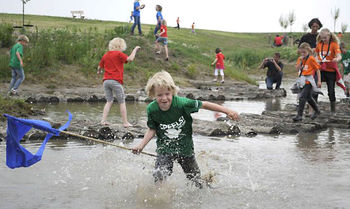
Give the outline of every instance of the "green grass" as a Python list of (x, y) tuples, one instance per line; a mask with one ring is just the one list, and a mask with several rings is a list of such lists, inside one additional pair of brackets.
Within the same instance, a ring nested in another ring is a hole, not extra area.
[[(0, 94), (0, 112), (3, 113), (9, 114), (18, 117), (25, 117), (32, 114), (32, 106), (22, 100), (15, 99), (9, 98), (3, 98)], [(4, 121), (6, 119), (1, 113), (0, 117), (0, 121)]]
[[(221, 48), (226, 58), (226, 77), (251, 83), (256, 82), (247, 75), (257, 73), (256, 69), (264, 57), (272, 57), (275, 52), (280, 52), (284, 63), (292, 66), (297, 57), (296, 46), (276, 48), (271, 48), (271, 43), (275, 35), (271, 33), (235, 33), (205, 30), (196, 30), (197, 34), (193, 35), (189, 29), (178, 30), (168, 27), (170, 62), (164, 61), (164, 55), (155, 56), (154, 49), (153, 25), (142, 24), (142, 29), (145, 36), (128, 36), (131, 24), (111, 21), (86, 20), (58, 17), (26, 15), (26, 24), (34, 24), (34, 28), (27, 28), (25, 33), (30, 37), (30, 43), (24, 53), (24, 58), (27, 81), (36, 82), (49, 82), (54, 84), (77, 83), (87, 80), (87, 84), (100, 82), (100, 78), (96, 74), (96, 68), (102, 56), (106, 52), (109, 40), (118, 36), (125, 39), (128, 47), (125, 53), (130, 54), (133, 48), (138, 45), (142, 48), (138, 53), (134, 62), (125, 65), (125, 78), (126, 84), (144, 86), (148, 78), (156, 72), (162, 70), (168, 70), (177, 80), (186, 79), (208, 79), (212, 77), (213, 71), (209, 64), (216, 58), (214, 52), (217, 47)], [(21, 15), (11, 14), (0, 14), (0, 25), (21, 25)], [(8, 79), (10, 75), (8, 68), (8, 59), (4, 53), (0, 53), (0, 73), (2, 81)], [(347, 43), (350, 41), (350, 36), (347, 32), (342, 39)], [(12, 38), (12, 43), (14, 41), (19, 31), (14, 31)], [(294, 37), (301, 37), (302, 33), (293, 33)], [(76, 74), (84, 77), (77, 81)]]

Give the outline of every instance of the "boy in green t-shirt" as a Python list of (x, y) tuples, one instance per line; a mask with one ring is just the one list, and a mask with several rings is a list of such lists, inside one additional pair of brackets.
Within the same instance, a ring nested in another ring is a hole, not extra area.
[(341, 68), (341, 72), (343, 72), (343, 78), (346, 89), (345, 93), (347, 97), (350, 97), (350, 50), (347, 50), (346, 47), (345, 43), (342, 42), (340, 45), (341, 53), (342, 53)]
[(132, 149), (135, 154), (140, 153), (152, 138), (157, 134), (156, 148), (157, 156), (154, 175), (155, 182), (162, 182), (168, 176), (172, 175), (173, 163), (175, 160), (180, 164), (188, 179), (192, 180), (198, 188), (203, 188), (200, 179), (200, 171), (194, 155), (194, 151), (192, 135), (192, 118), (190, 114), (196, 112), (201, 108), (225, 113), (231, 119), (237, 120), (239, 116), (235, 111), (213, 103), (185, 98), (177, 96), (178, 88), (175, 84), (171, 76), (168, 72), (163, 71), (155, 74), (148, 82), (146, 87), (146, 91), (149, 97), (156, 99), (148, 105), (147, 110), (148, 119), (147, 123), (148, 129), (144, 136), (143, 140), (137, 146)]
[(26, 46), (29, 42), (29, 41), (28, 37), (24, 35), (20, 35), (17, 40), (17, 43), (11, 48), (10, 53), (10, 61), (9, 65), (12, 71), (12, 78), (10, 83), (8, 95), (15, 95), (17, 94), (17, 90), (18, 88), (25, 78), (23, 67), (23, 58), (22, 60), (23, 54), (23, 46)]

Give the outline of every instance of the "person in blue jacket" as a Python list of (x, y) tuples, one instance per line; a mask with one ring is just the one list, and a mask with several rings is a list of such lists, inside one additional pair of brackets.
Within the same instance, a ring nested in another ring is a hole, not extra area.
[(156, 37), (157, 40), (157, 33), (161, 27), (161, 23), (163, 19), (162, 12), (162, 6), (158, 5), (156, 5), (156, 9), (157, 13), (156, 14), (157, 24), (154, 31), (154, 34)]
[(145, 6), (144, 4), (140, 5), (139, 0), (135, 0), (134, 3), (134, 9), (133, 13), (134, 23), (131, 29), (131, 35), (135, 34), (134, 33), (134, 30), (137, 24), (139, 33), (141, 36), (142, 34), (140, 19), (140, 10), (144, 8)]

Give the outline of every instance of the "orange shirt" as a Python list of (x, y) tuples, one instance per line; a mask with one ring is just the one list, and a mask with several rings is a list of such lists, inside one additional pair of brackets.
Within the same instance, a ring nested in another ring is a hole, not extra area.
[(302, 75), (306, 75), (304, 76), (311, 75), (315, 75), (316, 72), (319, 68), (320, 70), (320, 66), (317, 62), (314, 56), (308, 56), (310, 57), (306, 60), (300, 57), (299, 57), (297, 61), (297, 65), (300, 65), (300, 61), (302, 60), (302, 66), (304, 66), (303, 70), (302, 71)]
[[(328, 62), (333, 60), (337, 55), (341, 53), (339, 46), (336, 42), (331, 42), (329, 46), (328, 45), (328, 43), (324, 43), (322, 47), (322, 43), (324, 42), (318, 42), (315, 51), (317, 53), (317, 57), (321, 62), (324, 61)], [(332, 68), (327, 68), (323, 71), (333, 72), (336, 71)], [(327, 53), (328, 47), (329, 47), (329, 51), (327, 55)]]

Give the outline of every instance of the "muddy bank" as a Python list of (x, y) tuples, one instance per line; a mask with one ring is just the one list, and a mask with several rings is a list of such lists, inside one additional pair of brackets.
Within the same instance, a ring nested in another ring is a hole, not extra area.
[[(226, 101), (233, 100), (241, 100), (262, 99), (278, 97), (285, 97), (287, 92), (283, 89), (274, 90), (260, 89), (256, 86), (241, 82), (229, 81), (223, 84), (211, 82), (200, 81), (190, 81), (193, 87), (182, 88), (178, 95), (195, 99), (211, 101), (216, 100)], [(53, 104), (63, 102), (71, 103), (72, 102), (106, 102), (102, 86), (82, 87), (66, 88), (52, 89), (44, 88), (39, 85), (30, 85), (26, 86), (24, 85), (19, 92), (19, 96), (14, 96), (14, 98), (19, 98), (24, 100), (28, 103), (51, 103)], [(129, 87), (125, 87), (126, 97), (126, 101), (138, 101), (147, 102), (151, 101), (147, 96), (144, 89)], [(6, 86), (2, 83), (3, 87), (0, 93), (6, 96)]]
[[(281, 111), (264, 111), (261, 115), (257, 114), (240, 114), (240, 121), (232, 121), (226, 122), (227, 118), (220, 118), (216, 121), (208, 121), (195, 119), (193, 125), (193, 130), (194, 134), (207, 136), (220, 137), (231, 137), (244, 136), (253, 137), (259, 134), (273, 135), (286, 134), (293, 134), (309, 132), (315, 132), (323, 130), (330, 127), (345, 129), (349, 130), (350, 126), (350, 100), (343, 100), (337, 103), (337, 112), (334, 116), (329, 113), (329, 104), (326, 102), (320, 102), (319, 105), (321, 111), (321, 115), (313, 121), (308, 117), (304, 117), (302, 122), (294, 123), (292, 120), (296, 113), (296, 105), (293, 104), (287, 105), (285, 109)], [(108, 126), (100, 126), (97, 122), (86, 119), (82, 120), (73, 120), (67, 131), (94, 138), (110, 141), (119, 140), (127, 142), (136, 138), (142, 138), (147, 128), (146, 123), (147, 117), (140, 117), (137, 123), (133, 127), (125, 128), (120, 124), (115, 124)], [(39, 131), (34, 130), (23, 139), (25, 140), (42, 140), (46, 134)], [(0, 136), (3, 139), (5, 135), (5, 124), (2, 124)], [(62, 139), (75, 138), (71, 136), (63, 135), (55, 138)], [(62, 124), (56, 122), (50, 121), (53, 127), (58, 127)], [(41, 116), (39, 119), (48, 120)]]

